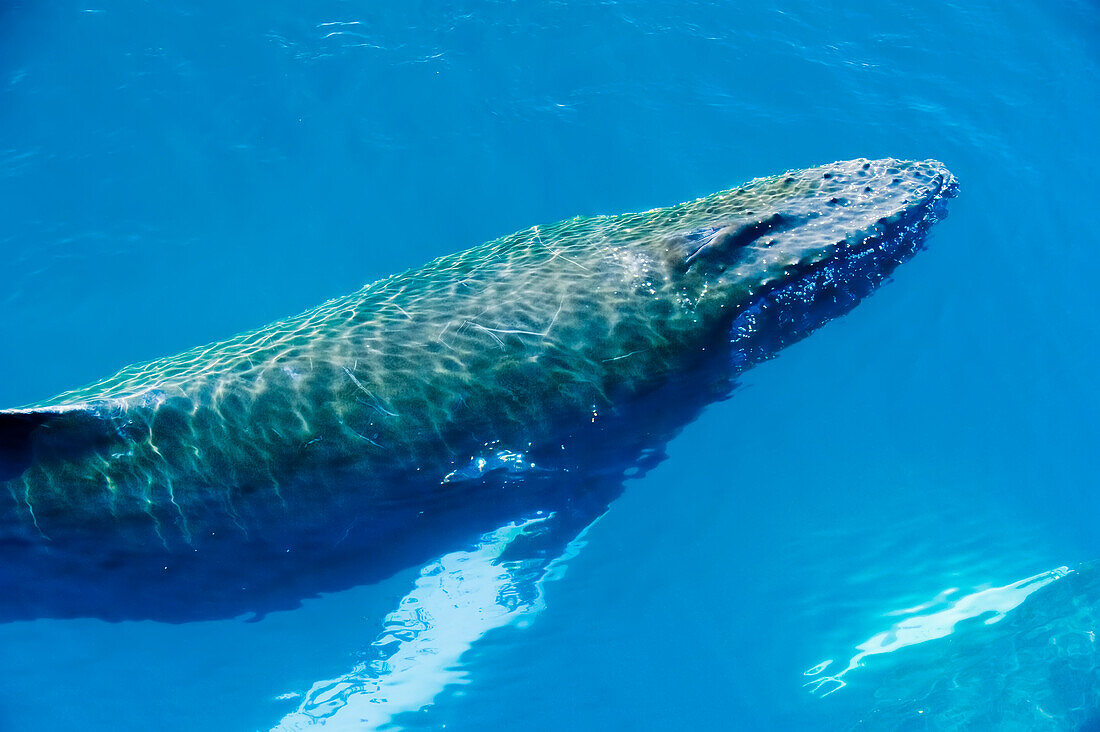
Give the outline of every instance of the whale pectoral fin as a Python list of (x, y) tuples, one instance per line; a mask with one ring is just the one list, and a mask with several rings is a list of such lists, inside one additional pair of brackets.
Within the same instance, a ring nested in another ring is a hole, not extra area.
[(566, 563), (583, 548), (585, 532), (607, 511), (607, 500), (622, 491), (620, 482), (585, 483), (598, 492), (596, 499), (571, 501), (551, 511), (520, 517), (482, 535), (472, 544), (443, 555), (422, 567), (412, 589), (383, 620), (383, 629), (362, 654), (366, 658), (341, 677), (319, 681), (303, 694), (299, 707), (275, 726), (275, 730), (300, 729), (321, 719), (334, 726), (370, 730), (392, 728), (403, 715), (427, 709), (448, 686), (461, 684), (467, 673), (463, 656), (489, 633), (510, 626), (522, 627), (545, 607), (544, 584), (562, 577)]
[(81, 406), (72, 407), (51, 407), (36, 409), (0, 410), (0, 482), (20, 477), (42, 455), (68, 457), (79, 456), (102, 447), (114, 433), (108, 421), (92, 409)]

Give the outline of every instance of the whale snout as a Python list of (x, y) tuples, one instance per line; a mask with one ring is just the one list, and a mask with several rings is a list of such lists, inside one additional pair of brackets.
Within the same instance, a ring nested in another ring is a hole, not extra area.
[(861, 159), (839, 162), (754, 181), (735, 193), (744, 206), (719, 211), (713, 224), (684, 235), (679, 244), (685, 268), (698, 270), (704, 277), (753, 290), (801, 275), (805, 269), (835, 257), (847, 257), (880, 240), (894, 238), (912, 228), (916, 238), (923, 222), (930, 222), (943, 215), (942, 201), (955, 195), (958, 185), (950, 171), (938, 160), (906, 161), (888, 158), (879, 160)]
[(803, 184), (813, 191), (809, 195), (793, 197), (781, 206), (789, 217), (802, 219), (807, 223), (787, 243), (791, 249), (812, 260), (819, 255), (834, 255), (855, 244), (890, 234), (900, 226), (904, 227), (927, 217), (941, 200), (956, 195), (958, 186), (955, 178), (943, 164), (935, 160), (909, 161), (888, 158), (877, 160), (860, 159), (836, 163), (802, 171)]
[(847, 227), (856, 231), (865, 227), (868, 216), (877, 216), (891, 222), (912, 212), (923, 214), (922, 208), (933, 204), (941, 199), (956, 196), (958, 187), (955, 177), (943, 164), (936, 160), (906, 161), (888, 158), (880, 160), (858, 160), (836, 163), (820, 168), (821, 185), (817, 192), (817, 204), (822, 207), (824, 220), (833, 222), (837, 228)]
[(726, 312), (735, 314), (729, 333), (740, 354), (736, 360), (742, 367), (766, 358), (850, 310), (889, 277), (897, 267), (921, 249), (930, 226), (945, 216), (944, 202), (957, 194), (958, 182), (946, 166), (936, 160), (910, 161), (889, 158), (877, 160), (861, 159), (833, 163), (754, 181), (735, 193), (738, 200), (748, 202), (741, 208), (729, 208), (686, 257), (687, 269), (696, 273), (721, 300)]
[(683, 269), (696, 271), (706, 278), (755, 289), (796, 274), (801, 270), (837, 256), (847, 256), (860, 247), (943, 215), (942, 201), (956, 195), (958, 184), (944, 164), (934, 160), (910, 161), (888, 158), (877, 160), (860, 159), (833, 163), (757, 180), (730, 193), (730, 207), (716, 206), (711, 223), (674, 238), (673, 256), (680, 258)]

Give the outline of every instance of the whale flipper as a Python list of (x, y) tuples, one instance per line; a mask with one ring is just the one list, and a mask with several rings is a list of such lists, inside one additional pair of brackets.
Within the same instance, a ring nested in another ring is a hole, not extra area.
[(301, 698), (297, 709), (283, 718), (272, 730), (297, 730), (317, 724), (347, 725), (356, 729), (373, 730), (399, 728), (404, 715), (428, 708), (447, 689), (466, 682), (469, 670), (462, 657), (489, 634), (507, 627), (525, 628), (545, 607), (545, 585), (564, 576), (569, 561), (584, 547), (588, 530), (600, 521), (623, 488), (622, 479), (561, 474), (547, 481), (559, 484), (571, 498), (523, 513), (473, 538), (462, 547), (436, 557), (421, 568), (412, 588), (383, 620), (381, 630), (359, 655), (362, 660), (342, 676), (316, 681), (310, 689), (289, 693), (286, 698)]
[(295, 730), (318, 724), (347, 725), (366, 730), (392, 729), (404, 715), (429, 708), (445, 689), (466, 682), (469, 672), (462, 659), (486, 634), (509, 626), (524, 627), (545, 607), (544, 584), (561, 577), (569, 560), (585, 545), (585, 532), (603, 516), (603, 512), (587, 516), (588, 522), (571, 510), (519, 518), (481, 536), (470, 546), (446, 554), (423, 566), (413, 588), (383, 621), (383, 628), (363, 653), (363, 660), (343, 676), (319, 681), (303, 693), (293, 692), (286, 698), (301, 697), (300, 706), (277, 723), (272, 730)]

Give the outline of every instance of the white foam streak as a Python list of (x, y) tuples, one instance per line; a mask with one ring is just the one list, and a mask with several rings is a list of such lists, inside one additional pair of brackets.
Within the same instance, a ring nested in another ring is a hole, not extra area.
[[(818, 664), (803, 674), (815, 678), (805, 684), (811, 691), (825, 697), (846, 685), (842, 677), (862, 665), (867, 657), (894, 652), (907, 647), (946, 637), (955, 631), (960, 622), (984, 617), (984, 625), (991, 625), (1001, 620), (1035, 591), (1071, 573), (1067, 567), (1060, 567), (1007, 585), (980, 590), (951, 601), (947, 599), (958, 590), (952, 588), (941, 593), (933, 600), (911, 608), (886, 613), (891, 616), (909, 615), (887, 630), (873, 636), (856, 647), (857, 652), (849, 661), (846, 667), (836, 674), (820, 676), (833, 662), (828, 660)], [(946, 602), (947, 606), (940, 610), (924, 614), (913, 614), (941, 605)]]

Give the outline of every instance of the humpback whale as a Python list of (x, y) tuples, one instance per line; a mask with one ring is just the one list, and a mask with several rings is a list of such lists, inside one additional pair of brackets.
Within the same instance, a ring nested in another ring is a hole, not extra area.
[(0, 619), (86, 616), (175, 620), (226, 616), (290, 605), (308, 594), (358, 583), (417, 563), (514, 519), (556, 513), (561, 528), (527, 542), (529, 552), (553, 554), (604, 509), (627, 477), (660, 460), (662, 445), (705, 406), (727, 395), (737, 375), (854, 307), (920, 248), (958, 184), (940, 162), (858, 159), (778, 174), (678, 205), (639, 213), (575, 218), (518, 232), (387, 278), (313, 309), (227, 340), (123, 369), (109, 378), (22, 408), (0, 410)]

